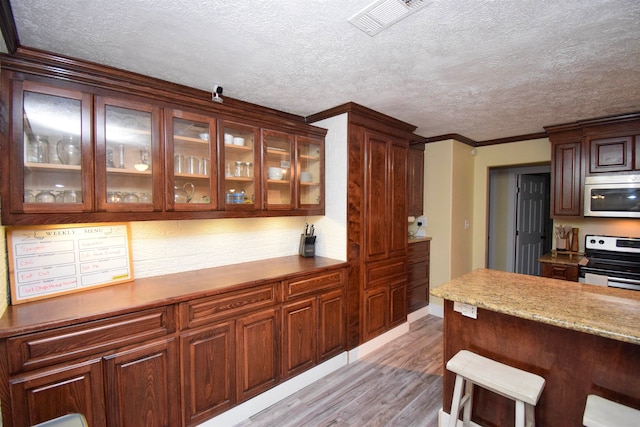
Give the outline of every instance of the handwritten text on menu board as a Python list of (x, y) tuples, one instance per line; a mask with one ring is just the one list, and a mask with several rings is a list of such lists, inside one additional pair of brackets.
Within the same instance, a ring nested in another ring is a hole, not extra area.
[(12, 303), (17, 304), (32, 300), (51, 297), (59, 294), (79, 291), (89, 288), (125, 282), (133, 280), (131, 261), (129, 229), (127, 224), (101, 224), (86, 226), (46, 226), (26, 228), (11, 228), (7, 230), (9, 248)]

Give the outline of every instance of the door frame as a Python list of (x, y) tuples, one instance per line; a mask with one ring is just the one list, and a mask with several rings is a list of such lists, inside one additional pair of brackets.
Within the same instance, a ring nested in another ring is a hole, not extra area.
[[(489, 168), (489, 176), (488, 215), (487, 246), (486, 250), (487, 256), (487, 268), (495, 269), (497, 252), (496, 239), (491, 239), (492, 235), (496, 235), (495, 231), (498, 226), (495, 213), (500, 207), (497, 206), (497, 188), (496, 181), (497, 174), (507, 174), (507, 183), (508, 187), (507, 202), (507, 227), (505, 239), (506, 251), (514, 255), (506, 258), (505, 263), (505, 271), (514, 272), (515, 266), (516, 230), (517, 206), (517, 182), (518, 175), (551, 173), (551, 167), (550, 162), (546, 162), (542, 164), (538, 164)], [(545, 242), (545, 250), (550, 247), (551, 241), (548, 236)], [(547, 221), (551, 221), (550, 212)]]

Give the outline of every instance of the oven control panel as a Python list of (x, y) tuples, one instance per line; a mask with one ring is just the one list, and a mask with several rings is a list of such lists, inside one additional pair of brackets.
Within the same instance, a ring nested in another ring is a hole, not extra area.
[(605, 236), (593, 235), (585, 235), (585, 249), (590, 250), (602, 250), (614, 252), (640, 253), (640, 238), (629, 238)]

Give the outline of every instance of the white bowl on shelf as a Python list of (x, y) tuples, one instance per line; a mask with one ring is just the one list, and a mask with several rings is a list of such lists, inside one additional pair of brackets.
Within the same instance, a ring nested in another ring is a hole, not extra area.
[(244, 146), (245, 144), (245, 139), (242, 137), (233, 137), (233, 145), (240, 146)]
[(283, 169), (282, 168), (274, 167), (269, 167), (267, 171), (268, 179), (273, 180), (279, 180), (283, 179), (284, 173)]
[(232, 134), (225, 133), (224, 136), (224, 143), (228, 145), (233, 144), (233, 140), (234, 138)]
[(304, 171), (300, 173), (300, 181), (303, 182), (312, 182), (312, 176), (311, 172), (308, 172)]

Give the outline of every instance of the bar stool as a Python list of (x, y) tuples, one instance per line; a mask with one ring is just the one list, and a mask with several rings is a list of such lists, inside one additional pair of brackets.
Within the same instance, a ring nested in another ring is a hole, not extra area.
[(82, 414), (75, 413), (73, 414), (69, 414), (50, 420), (38, 424), (31, 427), (89, 427), (85, 418)]
[(582, 424), (586, 427), (635, 427), (640, 425), (640, 411), (609, 400), (596, 395), (588, 395)]
[[(464, 409), (463, 416), (463, 427), (470, 427), (474, 384), (515, 401), (515, 427), (531, 426), (535, 426), (534, 408), (538, 401), (545, 384), (545, 379), (539, 376), (501, 363), (466, 350), (461, 350), (447, 362), (446, 368), (457, 374), (454, 389), (448, 427), (455, 427), (458, 421), (460, 409)], [(465, 392), (463, 396), (463, 386)]]

